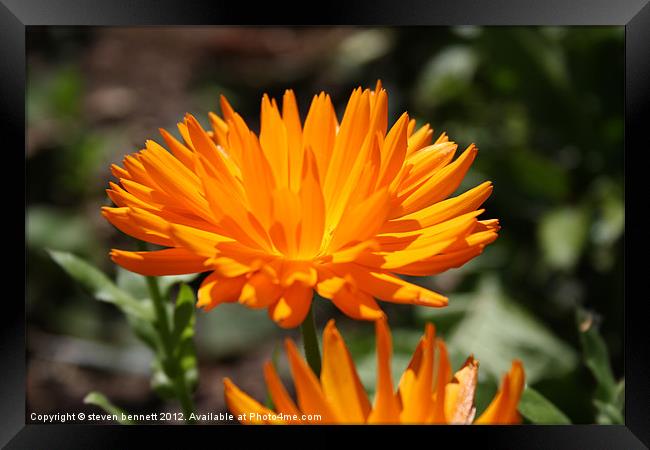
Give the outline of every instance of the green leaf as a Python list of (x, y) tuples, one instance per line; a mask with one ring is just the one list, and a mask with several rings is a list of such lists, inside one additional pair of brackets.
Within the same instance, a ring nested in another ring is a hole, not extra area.
[(124, 291), (129, 293), (133, 297), (137, 299), (145, 299), (150, 297), (146, 279), (146, 277), (133, 272), (131, 272), (117, 265), (116, 270), (116, 277), (115, 281), (117, 286)]
[(577, 309), (576, 318), (582, 346), (585, 364), (594, 376), (597, 384), (594, 401), (597, 411), (597, 422), (604, 424), (624, 424), (622, 414), (624, 398), (624, 381), (616, 382), (611, 367), (607, 347), (598, 330), (595, 317), (585, 309)]
[(151, 386), (158, 396), (165, 400), (171, 400), (176, 398), (176, 392), (173, 380), (168, 375), (164, 368), (160, 358), (156, 357), (152, 363), (152, 371)]
[(173, 322), (172, 339), (176, 356), (180, 364), (180, 369), (185, 379), (185, 383), (192, 392), (196, 387), (198, 382), (198, 373), (196, 351), (193, 340), (195, 320), (195, 307), (196, 299), (194, 294), (190, 287), (183, 283), (180, 287), (176, 300), (173, 317)]
[(571, 423), (568, 417), (547, 399), (538, 392), (530, 387), (526, 387), (522, 394), (518, 408), (519, 412), (527, 419), (534, 424), (569, 424)]
[(99, 300), (114, 304), (118, 307), (128, 316), (133, 316), (143, 320), (152, 321), (154, 317), (153, 309), (150, 303), (137, 300), (127, 293), (120, 289), (102, 272), (82, 259), (70, 253), (48, 250), (48, 252), (54, 261), (60, 266), (73, 278), (81, 284), (87, 289)]
[(393, 37), (391, 31), (386, 29), (367, 29), (363, 30), (357, 30), (342, 40), (335, 55), (335, 64), (338, 69), (345, 73), (352, 73), (357, 70), (362, 66), (385, 55), (391, 48), (393, 44)]
[(616, 389), (615, 398), (613, 403), (617, 407), (619, 411), (623, 411), (624, 406), (625, 394), (625, 381), (623, 378), (618, 384)]
[(184, 339), (179, 348), (180, 368), (185, 379), (185, 383), (189, 390), (191, 392), (195, 390), (198, 384), (198, 366), (195, 347), (193, 341), (190, 339)]
[(27, 99), (28, 103), (28, 120), (33, 121), (56, 118), (56, 120), (71, 119), (77, 119), (83, 90), (83, 78), (80, 73), (79, 68), (75, 65), (62, 65), (40, 75), (37, 70), (35, 75), (31, 73), (29, 78), (30, 94)]
[(596, 268), (604, 274), (608, 273), (612, 270), (617, 258), (617, 252), (614, 247), (624, 232), (625, 218), (624, 198), (621, 186), (607, 179), (595, 181), (593, 191), (593, 198), (595, 214), (592, 220), (591, 237), (594, 247), (592, 251), (592, 262)]
[[(431, 322), (435, 324), (437, 333), (445, 333), (459, 323), (463, 318), (467, 312), (471, 310), (473, 305), (474, 295), (470, 294), (456, 294), (453, 298), (449, 305), (443, 308), (433, 308), (425, 306), (413, 306), (415, 317), (422, 326), (427, 322)], [(419, 282), (416, 279), (415, 284), (424, 284)], [(432, 285), (431, 289), (436, 289)]]
[(128, 415), (124, 410), (114, 405), (110, 401), (106, 396), (101, 393), (96, 391), (93, 391), (86, 395), (83, 401), (86, 404), (90, 404), (95, 405), (101, 408), (108, 413), (117, 417), (117, 421), (121, 424), (129, 425), (134, 424), (134, 422), (123, 417), (128, 416)]
[[(176, 398), (176, 390), (175, 379), (177, 379), (177, 375), (174, 370), (175, 364), (170, 361), (167, 364), (160, 353), (159, 353), (152, 363), (152, 372), (151, 385), (153, 390), (162, 398), (166, 400), (170, 400)], [(175, 350), (180, 372), (184, 378), (186, 386), (188, 386), (190, 392), (196, 389), (198, 382), (198, 368), (196, 354), (194, 345), (191, 339), (184, 339)]]
[(603, 425), (620, 424), (624, 424), (624, 418), (621, 410), (618, 409), (615, 405), (595, 399), (594, 404), (597, 409), (596, 423)]
[(74, 212), (67, 212), (60, 209), (44, 206), (32, 206), (27, 209), (26, 226), (26, 232), (27, 242), (30, 247), (39, 249), (53, 247), (63, 251), (75, 252), (90, 255), (97, 251), (97, 240), (87, 238), (93, 232), (88, 220), (81, 214)]
[(180, 288), (176, 301), (173, 316), (173, 327), (172, 338), (175, 343), (179, 343), (184, 339), (191, 338), (194, 333), (194, 327), (195, 297), (190, 287), (183, 283)]
[(126, 315), (129, 324), (135, 335), (151, 349), (155, 352), (160, 351), (161, 347), (160, 337), (153, 324), (151, 321), (142, 319), (132, 315)]
[(546, 156), (524, 148), (513, 151), (509, 156), (509, 163), (511, 167), (513, 177), (520, 188), (530, 196), (537, 198), (546, 198), (556, 202), (564, 199), (569, 191), (569, 176), (566, 170)]
[(148, 299), (137, 300), (129, 293), (115, 285), (106, 275), (82, 259), (69, 253), (49, 250), (50, 257), (73, 278), (85, 287), (99, 300), (114, 304), (124, 313), (131, 328), (137, 336), (150, 348), (156, 352), (160, 349), (159, 336), (153, 325), (154, 315), (152, 302)]
[(478, 66), (478, 57), (474, 50), (468, 46), (458, 45), (449, 47), (437, 53), (426, 65), (418, 79), (415, 90), (415, 98), (418, 105), (421, 109), (437, 107), (466, 93), (470, 87)]
[(192, 274), (172, 275), (158, 277), (159, 285), (163, 295), (168, 294), (171, 287), (176, 284), (181, 283), (189, 283), (196, 279), (200, 275), (197, 273)]
[(543, 34), (537, 33), (531, 29), (523, 28), (515, 28), (513, 37), (521, 47), (523, 51), (527, 53), (530, 61), (534, 65), (533, 70), (537, 71), (545, 77), (550, 86), (554, 86), (561, 92), (566, 92), (570, 85), (569, 76), (565, 55), (561, 46), (552, 42), (551, 40), (544, 38)]
[(193, 342), (195, 318), (194, 313), (196, 300), (193, 292), (190, 287), (183, 283), (180, 287), (172, 313), (171, 346), (172, 355), (168, 357), (165, 350), (160, 346), (152, 365), (152, 375), (151, 384), (156, 393), (163, 399), (171, 399), (176, 398), (177, 383), (181, 381), (178, 377), (183, 376), (183, 381), (190, 391), (194, 391), (198, 383), (198, 366), (195, 347)]
[(572, 269), (578, 261), (584, 248), (588, 234), (589, 220), (584, 210), (568, 207), (564, 207), (552, 211), (543, 216), (539, 224), (538, 236), (544, 259), (552, 268), (565, 270)]
[(585, 363), (592, 373), (598, 383), (597, 396), (599, 399), (607, 401), (615, 399), (617, 394), (617, 384), (611, 369), (607, 347), (598, 330), (593, 315), (584, 310), (580, 309), (577, 312), (578, 329), (579, 328)]
[(498, 279), (491, 276), (484, 276), (480, 281), (471, 306), (461, 322), (453, 329), (448, 340), (450, 349), (466, 356), (473, 353), (480, 362), (480, 369), (496, 380), (509, 370), (512, 360), (517, 358), (523, 361), (526, 372), (526, 381), (531, 384), (541, 379), (563, 376), (577, 365), (577, 356), (572, 348), (559, 339), (532, 315), (505, 295), (502, 291)]
[[(119, 267), (117, 268), (116, 283), (119, 288), (127, 292), (137, 299), (144, 299), (149, 297), (149, 291), (146, 280), (146, 277)], [(173, 285), (183, 282), (189, 283), (196, 278), (199, 274), (189, 274), (185, 275), (181, 275), (161, 276), (157, 277), (158, 285), (162, 296), (165, 297), (169, 295), (169, 291)]]
[(595, 243), (605, 246), (611, 245), (621, 236), (624, 231), (625, 225), (625, 207), (623, 194), (619, 186), (611, 182), (605, 181), (600, 181), (594, 189), (598, 204), (599, 213), (594, 222), (592, 228), (592, 237)]

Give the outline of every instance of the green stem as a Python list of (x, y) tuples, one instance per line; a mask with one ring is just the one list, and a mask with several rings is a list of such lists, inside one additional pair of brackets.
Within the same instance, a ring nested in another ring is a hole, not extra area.
[(190, 420), (190, 416), (194, 409), (194, 405), (181, 368), (180, 361), (175, 357), (169, 316), (164, 304), (160, 291), (157, 278), (152, 276), (146, 276), (147, 286), (154, 306), (156, 317), (156, 324), (160, 334), (163, 350), (163, 367), (166, 372), (171, 364), (172, 379), (179, 402), (180, 401), (186, 423), (194, 423), (194, 420)]
[(306, 357), (308, 363), (315, 375), (319, 378), (321, 370), (321, 359), (317, 335), (316, 332), (316, 326), (313, 311), (313, 303), (306, 317), (301, 326), (301, 331), (303, 339), (303, 344)]
[(161, 335), (164, 351), (167, 356), (170, 356), (171, 344), (171, 334), (169, 318), (163, 302), (156, 277), (150, 276), (145, 276), (148, 288), (155, 310), (157, 327)]

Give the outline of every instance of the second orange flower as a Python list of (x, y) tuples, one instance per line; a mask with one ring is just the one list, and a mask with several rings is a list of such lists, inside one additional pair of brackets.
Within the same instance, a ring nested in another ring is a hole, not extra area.
[(484, 411), (476, 418), (475, 396), (478, 382), (478, 362), (471, 355), (453, 376), (446, 346), (442, 340), (436, 337), (433, 325), (429, 323), (395, 391), (391, 371), (392, 343), (387, 322), (382, 319), (375, 322), (377, 349), (377, 382), (373, 405), (363, 387), (349, 351), (333, 320), (329, 321), (323, 332), (323, 370), (318, 377), (300, 356), (293, 341), (286, 339), (286, 349), (297, 398), (297, 403), (292, 400), (270, 361), (265, 364), (264, 375), (270, 396), (275, 406), (275, 412), (262, 405), (242, 391), (228, 377), (224, 381), (225, 398), (229, 409), (242, 423), (255, 424), (310, 423), (325, 424), (337, 423), (350, 424), (521, 424), (518, 406), (525, 384), (524, 365), (518, 360), (513, 361), (510, 370), (503, 378), (498, 392)]

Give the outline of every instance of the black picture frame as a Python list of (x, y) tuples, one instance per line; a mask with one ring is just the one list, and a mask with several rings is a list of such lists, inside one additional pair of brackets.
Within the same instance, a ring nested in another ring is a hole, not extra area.
[[(3, 136), (4, 156), (18, 156), (20, 147), (25, 148), (25, 44), (27, 27), (43, 25), (82, 25), (86, 26), (259, 24), (298, 25), (352, 24), (367, 25), (616, 25), (625, 27), (625, 139), (626, 205), (638, 200), (640, 208), (628, 208), (627, 242), (642, 242), (635, 217), (646, 203), (642, 177), (632, 177), (632, 162), (647, 150), (646, 133), (650, 94), (650, 6), (647, 0), (545, 0), (499, 0), (413, 1), (337, 2), (305, 3), (299, 10), (294, 6), (283, 8), (273, 1), (259, 5), (217, 1), (186, 2), (161, 0), (0, 0), (0, 78), (2, 123), (7, 127)], [(646, 333), (646, 295), (634, 295), (633, 285), (641, 286), (643, 263), (625, 266), (625, 371), (626, 389), (624, 426), (575, 425), (571, 426), (553, 426), (413, 427), (409, 429), (409, 442), (421, 438), (433, 445), (441, 438), (466, 445), (486, 445), (490, 448), (544, 448), (635, 449), (650, 446), (650, 348)], [(25, 389), (25, 303), (5, 289), (4, 308), (0, 318), (0, 349), (2, 373), (0, 387), (0, 443), (8, 448), (129, 448), (137, 437), (162, 440), (170, 447), (176, 439), (188, 445), (187, 434), (193, 433), (192, 439), (214, 439), (224, 433), (261, 434), (270, 441), (288, 429), (277, 427), (185, 427), (157, 426), (153, 431), (146, 426), (48, 425), (26, 424)], [(340, 427), (334, 430), (329, 427), (291, 427), (292, 441), (326, 444), (331, 432), (355, 431), (374, 436), (399, 431), (391, 427)], [(7, 237), (21, 233), (19, 214), (9, 215)], [(638, 245), (626, 247), (626, 262), (643, 249)], [(12, 255), (9, 264), (19, 271), (17, 258)], [(323, 439), (313, 439), (315, 431), (324, 432)], [(11, 175), (5, 175), (5, 184), (17, 172), (14, 168)], [(17, 209), (22, 200), (14, 193)]]

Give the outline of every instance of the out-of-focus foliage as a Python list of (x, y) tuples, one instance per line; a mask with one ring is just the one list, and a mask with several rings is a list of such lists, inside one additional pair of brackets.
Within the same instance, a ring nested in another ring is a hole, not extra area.
[[(574, 367), (577, 361), (575, 351), (556, 337), (533, 316), (514, 301), (504, 295), (497, 278), (483, 278), (467, 305), (467, 312), (449, 334), (449, 346), (462, 355), (473, 353), (481, 356), (481, 369), (496, 378), (507, 371), (510, 366), (513, 354), (524, 362), (527, 382), (533, 384), (541, 378), (563, 376)], [(435, 314), (428, 314), (429, 320), (435, 321)]]
[(522, 394), (518, 409), (523, 416), (534, 424), (552, 424), (556, 425), (561, 424), (565, 425), (571, 423), (569, 419), (555, 406), (533, 389), (527, 386)]
[[(92, 293), (96, 299), (115, 305), (124, 315), (134, 333), (149, 349), (153, 354), (151, 384), (153, 389), (161, 398), (170, 400), (178, 397), (179, 383), (190, 392), (194, 391), (198, 383), (197, 357), (193, 340), (195, 333), (195, 307), (196, 299), (194, 293), (183, 281), (188, 276), (173, 276), (150, 279), (135, 274), (121, 277), (121, 287), (117, 286), (99, 270), (83, 260), (69, 253), (50, 251), (51, 258), (58, 264), (75, 280)], [(103, 394), (93, 391), (84, 398), (84, 402), (97, 405), (113, 415), (118, 411)], [(157, 311), (155, 298), (160, 297), (167, 300), (171, 286), (179, 282), (181, 283), (173, 306), (166, 300)], [(153, 282), (156, 286), (153, 291), (144, 292), (139, 285)], [(143, 280), (139, 283), (135, 281), (135, 276)]]
[(577, 322), (583, 348), (584, 362), (591, 372), (597, 383), (593, 402), (597, 412), (596, 421), (600, 424), (624, 424), (623, 412), (625, 393), (625, 384), (623, 379), (616, 381), (610, 365), (607, 347), (599, 333), (597, 323), (598, 318), (583, 309), (578, 309), (576, 316)]
[(119, 288), (99, 270), (81, 259), (69, 253), (55, 251), (51, 251), (50, 254), (53, 260), (58, 264), (75, 280), (81, 285), (90, 291), (98, 300), (114, 304), (128, 317), (132, 317), (138, 320), (151, 321), (154, 319), (154, 312), (150, 299), (146, 298), (136, 299), (129, 293)]
[(129, 414), (120, 408), (112, 404), (106, 396), (101, 393), (97, 392), (90, 392), (84, 399), (84, 403), (98, 406), (110, 414), (118, 417), (118, 423), (128, 425), (134, 423), (126, 418), (122, 419)]
[[(28, 317), (30, 334), (45, 333), (46, 339), (29, 339), (31, 362), (44, 362), (51, 352), (38, 342), (81, 343), (113, 354), (141, 355), (149, 347), (135, 338), (123, 316), (111, 305), (94, 301), (51, 261), (44, 249), (77, 254), (109, 277), (91, 276), (100, 285), (104, 301), (116, 288), (139, 300), (148, 298), (143, 278), (115, 268), (107, 256), (109, 247), (134, 248), (133, 242), (106, 223), (98, 212), (108, 202), (104, 190), (111, 178), (109, 165), (143, 146), (145, 139), (159, 140), (158, 126), (173, 131), (185, 112), (192, 112), (207, 126), (207, 110), (218, 111), (218, 95), (223, 93), (253, 125), (257, 119), (262, 92), (278, 97), (286, 87), (295, 89), (303, 117), (313, 94), (329, 91), (339, 112), (354, 86), (373, 86), (379, 77), (388, 89), (391, 122), (405, 109), (420, 123), (429, 122), (437, 133), (444, 131), (463, 149), (473, 142), (481, 149), (459, 192), (488, 179), (496, 186), (484, 215), (501, 219), (500, 238), (466, 266), (426, 279), (413, 279), (451, 297), (449, 307), (437, 310), (385, 304), (394, 338), (394, 371), (396, 380), (406, 366), (428, 320), (447, 342), (455, 369), (472, 352), (480, 362), (478, 413), (485, 407), (512, 358), (523, 359), (529, 380), (523, 414), (529, 421), (562, 421), (558, 409), (573, 423), (619, 423), (622, 394), (623, 266), (624, 203), (623, 198), (623, 27), (461, 27), (258, 29), (239, 28), (189, 29), (38, 29), (28, 35), (28, 136), (27, 171)], [(286, 334), (273, 326), (263, 311), (252, 311), (233, 305), (223, 305), (210, 312), (195, 311), (198, 370), (210, 380), (198, 389), (199, 409), (223, 408), (221, 394), (208, 389), (227, 374), (263, 400), (262, 363)], [(375, 389), (374, 327), (338, 316), (326, 301), (319, 300), (315, 311), (320, 326), (333, 315), (358, 364), (364, 385)], [(89, 361), (118, 380), (135, 371), (132, 358), (111, 358), (108, 364), (83, 353), (80, 343), (76, 352), (55, 353), (82, 367)], [(580, 306), (597, 312), (602, 319), (598, 336), (575, 328), (575, 314)], [(53, 408), (52, 389), (27, 395), (31, 407)], [(164, 289), (181, 280), (197, 287), (201, 277), (164, 280)], [(286, 360), (278, 358), (278, 370), (286, 372)], [(131, 406), (151, 408), (140, 399)]]

